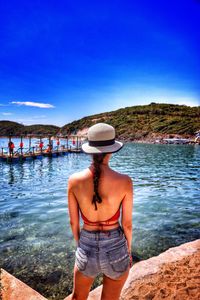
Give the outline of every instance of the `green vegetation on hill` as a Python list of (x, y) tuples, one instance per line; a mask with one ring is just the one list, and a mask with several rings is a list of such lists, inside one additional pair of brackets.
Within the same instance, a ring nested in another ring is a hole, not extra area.
[(106, 122), (116, 128), (116, 134), (118, 138), (127, 139), (140, 139), (145, 137), (152, 133), (170, 134), (193, 135), (196, 131), (200, 129), (200, 106), (196, 107), (191, 107), (184, 105), (162, 104), (152, 103), (148, 105), (135, 106), (118, 109), (119, 110), (94, 115), (86, 117), (68, 124), (61, 128), (61, 133), (65, 134), (69, 133), (73, 133), (77, 131), (88, 127), (98, 122)]
[(24, 126), (25, 128), (24, 127), (24, 132), (27, 134), (32, 134), (30, 133), (37, 134), (50, 134), (55, 135), (59, 131), (60, 127), (53, 125), (45, 125), (38, 124), (34, 125)]
[(0, 135), (2, 136), (6, 136), (10, 134), (16, 134), (20, 133), (24, 126), (16, 122), (8, 121), (0, 121)]
[(200, 130), (200, 106), (196, 107), (191, 107), (184, 105), (167, 104), (151, 103), (152, 104), (122, 108), (114, 111), (97, 114), (85, 117), (67, 124), (61, 128), (51, 125), (34, 125), (26, 126), (15, 122), (5, 121), (0, 121), (0, 134), (5, 136), (10, 134), (14, 135), (27, 134), (48, 134), (55, 135), (59, 133), (64, 134), (62, 135), (74, 134), (79, 130), (90, 127), (92, 125), (98, 122), (106, 122), (116, 128), (116, 134), (118, 138), (129, 140), (148, 138), (152, 133), (163, 134), (177, 134), (185, 136), (194, 135), (195, 131)]
[(0, 135), (3, 136), (8, 136), (10, 135), (19, 136), (22, 134), (51, 134), (53, 135), (57, 133), (60, 128), (56, 126), (52, 125), (33, 125), (27, 126), (20, 124), (16, 122), (8, 121), (0, 121)]

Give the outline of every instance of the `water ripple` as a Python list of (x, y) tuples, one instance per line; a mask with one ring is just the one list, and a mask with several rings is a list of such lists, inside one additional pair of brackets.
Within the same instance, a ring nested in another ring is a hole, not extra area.
[[(27, 277), (31, 269), (34, 277), (47, 283), (43, 278), (53, 278), (48, 276), (60, 267), (64, 275), (66, 283), (61, 287), (72, 286), (72, 273), (75, 245), (69, 225), (66, 194), (68, 175), (87, 167), (90, 163), (91, 157), (84, 154), (69, 154), (63, 157), (47, 158), (16, 164), (8, 164), (0, 162), (1, 191), (0, 208), (0, 228), (1, 232), (0, 257), (1, 265), (9, 271), (28, 283)], [(134, 256), (138, 259), (144, 259), (158, 254), (168, 248), (200, 237), (200, 147), (191, 145), (159, 145), (137, 144), (126, 144), (122, 150), (114, 154), (111, 160), (111, 167), (132, 177), (134, 186), (133, 237), (133, 248)], [(41, 291), (46, 288), (41, 286)]]

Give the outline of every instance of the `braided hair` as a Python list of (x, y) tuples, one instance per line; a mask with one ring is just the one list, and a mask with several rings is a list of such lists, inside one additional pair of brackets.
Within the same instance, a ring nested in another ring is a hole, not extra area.
[(100, 166), (103, 161), (103, 160), (106, 155), (106, 153), (102, 153), (98, 154), (93, 154), (94, 173), (93, 180), (94, 188), (94, 192), (92, 202), (95, 206), (95, 210), (97, 210), (97, 202), (100, 203), (102, 202), (102, 200), (98, 192), (98, 188), (100, 176), (101, 174), (101, 170)]

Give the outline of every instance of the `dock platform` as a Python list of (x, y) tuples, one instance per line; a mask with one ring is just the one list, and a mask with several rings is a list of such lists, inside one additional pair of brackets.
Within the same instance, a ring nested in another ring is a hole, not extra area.
[(7, 154), (0, 154), (0, 161), (11, 162), (18, 162), (27, 160), (40, 159), (44, 157), (54, 157), (67, 155), (69, 153), (80, 153), (84, 152), (80, 149), (77, 149), (69, 148), (67, 149), (53, 150), (49, 152), (45, 151), (40, 152), (40, 151), (33, 152), (27, 153), (17, 153), (12, 156), (13, 155)]
[[(61, 135), (61, 134), (53, 136), (50, 134), (30, 134), (26, 135), (14, 136), (10, 134), (9, 136), (3, 138), (8, 138), (8, 146), (6, 147), (4, 146), (0, 148), (0, 161), (9, 162), (9, 163), (20, 162), (28, 160), (41, 159), (44, 157), (54, 157), (66, 155), (70, 153), (81, 153), (83, 152), (81, 148), (82, 142), (85, 140), (86, 136), (70, 135)], [(15, 139), (18, 138), (18, 140), (13, 143), (13, 139)], [(47, 140), (48, 144), (47, 144), (42, 140)], [(38, 139), (33, 143), (33, 139)], [(24, 144), (24, 138), (26, 141)], [(17, 143), (18, 147), (15, 147)], [(53, 144), (56, 143), (56, 145)]]

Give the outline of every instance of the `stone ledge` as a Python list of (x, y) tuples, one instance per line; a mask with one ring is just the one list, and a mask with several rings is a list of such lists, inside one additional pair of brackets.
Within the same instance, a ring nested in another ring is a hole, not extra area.
[[(123, 289), (121, 295), (120, 300), (159, 300), (164, 298), (166, 300), (200, 300), (200, 239), (175, 247), (171, 248), (157, 256), (148, 259), (134, 264), (130, 271), (129, 276)], [(47, 299), (27, 285), (3, 269), (1, 269), (1, 300), (47, 300)], [(99, 300), (101, 294), (102, 286), (98, 286), (95, 290), (91, 291), (88, 300)], [(71, 296), (70, 295), (63, 300), (70, 300)]]
[(47, 300), (46, 298), (41, 295), (36, 291), (15, 277), (3, 269), (1, 269), (1, 293), (0, 298), (3, 300)]
[[(141, 300), (145, 299), (147, 300), (152, 299), (159, 300), (165, 297), (165, 299), (174, 299), (181, 300), (185, 299), (189, 300), (194, 299), (200, 299), (200, 276), (198, 277), (198, 272), (197, 268), (194, 274), (191, 273), (189, 280), (195, 277), (199, 282), (199, 288), (196, 281), (193, 291), (196, 296), (186, 295), (186, 291), (179, 291), (183, 294), (177, 296), (177, 291), (174, 296), (170, 295), (170, 291), (167, 297), (167, 292), (164, 288), (164, 285), (160, 288), (158, 278), (160, 280), (164, 280), (166, 285), (168, 284), (167, 280), (169, 280), (169, 285), (171, 281), (170, 276), (167, 277), (168, 272), (171, 272), (172, 279), (174, 274), (176, 274), (176, 269), (181, 266), (176, 265), (180, 261), (180, 265), (183, 260), (188, 258), (188, 261), (184, 262), (181, 268), (185, 269), (185, 272), (189, 270), (194, 267), (187, 267), (193, 260), (193, 266), (200, 257), (200, 239), (190, 242), (189, 242), (176, 247), (170, 248), (164, 252), (159, 255), (140, 262), (134, 264), (130, 271), (129, 276), (123, 289), (121, 295), (120, 300)], [(88, 300), (99, 300), (101, 295), (102, 285), (90, 292)], [(186, 280), (184, 272), (182, 274), (182, 279), (180, 275), (179, 281), (177, 281), (172, 290), (176, 291), (176, 286), (184, 285)], [(163, 296), (156, 296), (161, 289), (163, 292)], [(63, 300), (70, 300), (71, 296), (69, 296)], [(162, 269), (165, 265), (165, 270), (163, 271)], [(149, 282), (148, 289), (147, 286), (147, 282)], [(164, 275), (159, 277), (159, 273), (160, 274)], [(169, 271), (171, 267), (172, 271)], [(164, 297), (164, 292), (166, 294)], [(199, 272), (200, 275), (200, 269)]]

